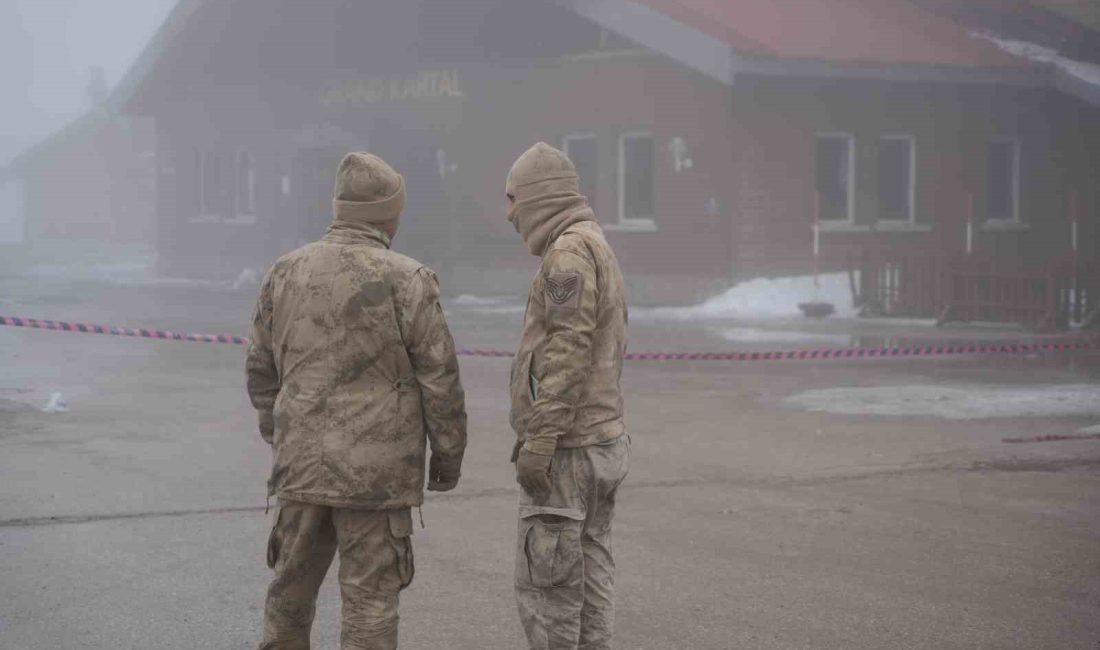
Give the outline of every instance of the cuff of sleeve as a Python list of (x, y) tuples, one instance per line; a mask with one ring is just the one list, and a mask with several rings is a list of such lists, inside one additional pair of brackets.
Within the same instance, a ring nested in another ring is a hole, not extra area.
[(273, 444), (274, 430), (274, 419), (273, 412), (269, 410), (260, 410), (258, 413), (259, 418), (258, 426), (261, 437), (270, 444)]
[(523, 448), (528, 451), (535, 454), (547, 456), (552, 456), (556, 450), (557, 442), (557, 438), (533, 438), (525, 441)]

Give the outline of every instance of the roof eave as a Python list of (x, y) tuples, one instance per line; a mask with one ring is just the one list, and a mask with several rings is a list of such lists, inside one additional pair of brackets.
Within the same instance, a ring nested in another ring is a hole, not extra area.
[(733, 86), (738, 75), (797, 78), (854, 79), (917, 83), (999, 84), (1017, 86), (1048, 86), (1052, 83), (1049, 70), (1025, 65), (1015, 68), (994, 68), (921, 65), (875, 65), (751, 56), (742, 54), (723, 41), (637, 2), (629, 0), (551, 0), (624, 37), (632, 40), (728, 86)]
[(1100, 85), (1093, 83), (1062, 70), (1058, 69), (1055, 74), (1055, 87), (1060, 91), (1066, 94), (1074, 97), (1095, 107), (1100, 107)]
[(728, 44), (646, 6), (627, 0), (549, 0), (587, 18), (604, 28), (669, 57), (715, 80), (730, 86), (734, 84), (736, 73), (732, 51)]
[(1052, 85), (1050, 70), (1032, 66), (1017, 68), (992, 68), (899, 64), (852, 64), (841, 62), (752, 57), (731, 53), (736, 74), (763, 77), (883, 81), (899, 83), (935, 83), (981, 85), (1000, 85), (1022, 87), (1043, 87)]

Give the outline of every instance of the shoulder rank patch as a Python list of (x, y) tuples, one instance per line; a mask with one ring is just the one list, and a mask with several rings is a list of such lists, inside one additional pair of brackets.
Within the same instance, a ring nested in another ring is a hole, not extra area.
[(557, 273), (547, 276), (545, 281), (546, 295), (549, 307), (575, 309), (579, 308), (582, 285), (582, 277), (575, 273)]

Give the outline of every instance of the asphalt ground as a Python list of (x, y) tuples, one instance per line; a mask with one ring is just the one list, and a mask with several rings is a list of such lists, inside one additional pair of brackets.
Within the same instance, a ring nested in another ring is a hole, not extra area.
[[(634, 463), (619, 499), (614, 535), (619, 572), (617, 639), (618, 648), (1098, 648), (1100, 632), (1100, 439), (1009, 444), (1004, 439), (1071, 435), (1100, 421), (1100, 403), (1092, 415), (946, 420), (925, 416), (832, 415), (793, 408), (784, 398), (812, 388), (928, 385), (1049, 386), (1100, 383), (1100, 354), (1082, 352), (1052, 355), (844, 361), (628, 363), (624, 376)], [(243, 348), (0, 328), (0, 648), (251, 648), (259, 639), (264, 591), (270, 577), (263, 554), (270, 522), (263, 493), (271, 454), (259, 438), (243, 387)], [(411, 648), (522, 648), (511, 588), (517, 490), (508, 459), (512, 436), (507, 423), (507, 360), (462, 358), (471, 436), (461, 484), (453, 493), (429, 495), (414, 537), (418, 576), (402, 597), (401, 645)], [(94, 282), (0, 277), (0, 314), (217, 333), (244, 334), (252, 292), (185, 286), (133, 287)], [(935, 330), (922, 325), (828, 322), (782, 325), (813, 333), (850, 334), (854, 343), (1031, 338), (1021, 332), (972, 327)], [(518, 336), (517, 304), (448, 308), (456, 339), (466, 346), (510, 349)], [(727, 324), (641, 320), (632, 321), (633, 349), (743, 349), (720, 336)], [(323, 589), (314, 635), (315, 648), (338, 647), (339, 596), (332, 576)], [(70, 411), (46, 415), (40, 408), (52, 392), (62, 392)]]

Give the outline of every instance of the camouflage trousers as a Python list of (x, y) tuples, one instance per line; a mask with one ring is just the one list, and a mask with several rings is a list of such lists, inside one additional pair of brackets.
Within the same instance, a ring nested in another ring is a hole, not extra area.
[(370, 511), (336, 508), (280, 499), (268, 544), (267, 563), (276, 572), (267, 592), (262, 650), (308, 650), (318, 591), (338, 550), (340, 558), (338, 574), (343, 606), (341, 644), (344, 650), (391, 650), (397, 647), (398, 621), (398, 593), (413, 580), (414, 566), (411, 542), (412, 523), (410, 510)]
[(614, 562), (611, 545), (611, 528), (617, 490), (629, 470), (630, 443), (628, 436), (624, 435), (608, 443), (586, 447), (555, 450), (552, 467), (552, 493), (545, 499), (537, 502), (521, 489), (515, 576), (515, 587), (520, 618), (531, 650), (610, 650), (613, 631), (614, 609)]

